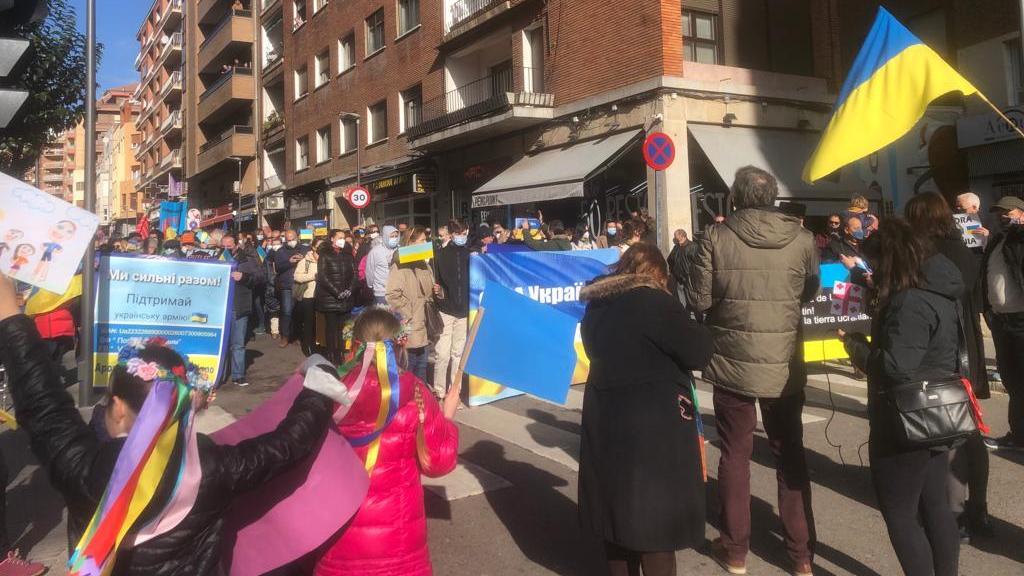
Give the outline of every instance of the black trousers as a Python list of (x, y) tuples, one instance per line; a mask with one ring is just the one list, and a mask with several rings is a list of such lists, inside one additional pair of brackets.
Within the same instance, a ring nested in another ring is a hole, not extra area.
[(605, 547), (609, 576), (662, 576), (675, 576), (677, 573), (675, 555), (674, 551), (652, 552), (640, 552), (627, 549), (610, 542), (605, 542)]
[(0, 558), (5, 558), (10, 546), (7, 529), (6, 506), (6, 489), (8, 482), (8, 473), (3, 455), (4, 454), (0, 453)]
[(301, 336), (302, 351), (308, 355), (312, 354), (316, 346), (315, 331), (316, 330), (314, 300), (311, 298), (305, 298), (297, 303), (298, 309), (294, 316), (300, 318), (302, 327)]
[(348, 314), (341, 312), (324, 312), (325, 324), (325, 334), (327, 353), (327, 358), (337, 366), (341, 366), (344, 353), (344, 345), (342, 335), (342, 330)]
[(992, 314), (988, 316), (996, 352), (998, 369), (1009, 398), (1008, 419), (1010, 430), (1015, 438), (1024, 440), (1024, 313)]
[(891, 542), (906, 576), (956, 576), (958, 569), (959, 547), (959, 534), (955, 519), (948, 502), (947, 479), (949, 472), (949, 458), (947, 453), (923, 449), (905, 452), (871, 450), (870, 466), (872, 479), (880, 510), (884, 518)]
[(950, 473), (948, 489), (951, 511), (957, 516), (967, 513), (969, 518), (977, 518), (979, 514), (987, 512), (987, 492), (989, 477), (989, 454), (979, 431), (969, 436), (965, 443), (950, 452)]

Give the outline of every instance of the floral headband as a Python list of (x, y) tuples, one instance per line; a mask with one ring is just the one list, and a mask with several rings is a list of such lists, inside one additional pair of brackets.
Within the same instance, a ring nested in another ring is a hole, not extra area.
[[(400, 328), (397, 334), (391, 339), (396, 345), (404, 347), (408, 343), (409, 334), (408, 325), (404, 320), (403, 316), (395, 309), (390, 307), (382, 307), (394, 315), (399, 321)], [(351, 316), (342, 328), (342, 337), (343, 341), (355, 342), (354, 331), (356, 316)]]
[(152, 382), (156, 380), (181, 380), (181, 383), (191, 388), (206, 392), (212, 390), (212, 385), (204, 379), (201, 370), (185, 356), (185, 366), (177, 366), (170, 371), (155, 362), (147, 362), (140, 357), (139, 353), (148, 346), (156, 346), (167, 347), (167, 340), (161, 337), (154, 337), (145, 340), (134, 339), (122, 348), (118, 355), (117, 365), (124, 367), (128, 374), (136, 377), (145, 382)]

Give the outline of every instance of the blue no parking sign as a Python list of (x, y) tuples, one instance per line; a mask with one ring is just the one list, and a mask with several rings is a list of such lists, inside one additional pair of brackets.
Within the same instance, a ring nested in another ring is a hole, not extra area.
[(669, 167), (673, 162), (675, 157), (675, 146), (673, 140), (666, 134), (662, 132), (653, 132), (646, 139), (643, 146), (643, 155), (646, 162), (649, 167), (657, 171), (663, 171)]

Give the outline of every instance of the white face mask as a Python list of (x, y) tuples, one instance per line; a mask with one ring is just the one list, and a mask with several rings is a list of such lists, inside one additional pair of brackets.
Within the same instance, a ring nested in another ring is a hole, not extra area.
[(295, 248), (298, 244), (299, 243), (295, 240), (290, 240), (292, 241), (288, 241), (287, 244), (290, 248)]
[(346, 243), (344, 238), (338, 238), (334, 243), (336, 247), (340, 249), (345, 247), (345, 243)]
[(379, 233), (377, 232), (373, 232), (369, 234), (369, 236), (371, 239), (375, 239), (379, 237)]

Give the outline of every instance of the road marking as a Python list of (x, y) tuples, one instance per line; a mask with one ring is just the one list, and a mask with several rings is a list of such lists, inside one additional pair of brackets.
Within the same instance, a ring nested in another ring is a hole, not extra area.
[(423, 487), (427, 490), (448, 501), (452, 501), (477, 495), (513, 486), (507, 480), (476, 465), (460, 459), (455, 469), (450, 473), (440, 478), (423, 478)]
[(456, 421), (491, 435), (567, 467), (574, 471), (578, 471), (579, 467), (578, 463), (580, 446), (580, 435), (539, 422), (532, 419), (509, 412), (492, 405), (485, 405), (457, 412)]

